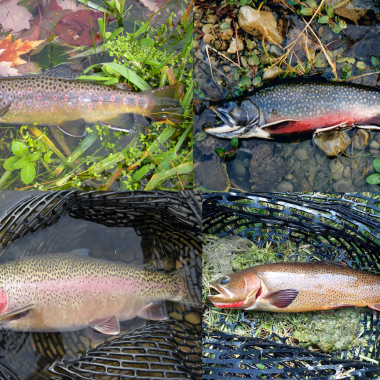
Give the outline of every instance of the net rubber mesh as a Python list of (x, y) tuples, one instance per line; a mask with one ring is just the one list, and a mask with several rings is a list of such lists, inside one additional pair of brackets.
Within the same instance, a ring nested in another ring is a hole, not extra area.
[[(148, 236), (148, 243), (154, 246), (152, 250), (162, 251), (163, 247), (167, 249), (167, 255), (174, 257), (178, 254), (183, 265), (201, 265), (201, 217), (200, 194), (186, 191), (180, 192), (97, 192), (59, 191), (26, 195), (8, 208), (1, 217), (0, 228), (0, 243), (2, 248), (32, 233), (51, 226), (67, 215), (111, 227), (133, 227), (139, 236)], [(57, 359), (48, 370), (44, 369), (41, 373), (35, 373), (27, 380), (38, 379), (68, 380), (73, 379), (167, 379), (174, 378), (201, 379), (201, 325), (194, 323), (194, 319), (200, 321), (200, 311), (193, 310), (189, 312), (184, 310), (178, 317), (162, 321), (148, 321), (146, 325), (98, 346), (94, 349), (87, 349), (85, 353), (69, 359)], [(35, 355), (35, 346), (39, 347), (45, 358), (56, 357), (57, 348), (61, 345), (59, 334), (46, 335), (34, 333), (30, 351), (31, 355)], [(0, 369), (0, 377), (9, 380), (24, 378), (20, 373), (27, 363), (19, 363), (18, 368), (9, 368), (1, 362)], [(12, 344), (12, 339), (8, 339), (14, 332), (2, 331), (1, 340), (4, 344), (1, 350)], [(81, 347), (79, 341), (69, 336), (74, 347)]]
[[(379, 246), (380, 242), (380, 194), (329, 194), (315, 193), (311, 194), (259, 193), (216, 193), (203, 195), (203, 233), (216, 235), (229, 238), (238, 236), (249, 239), (260, 247), (269, 242), (278, 247), (289, 240), (295, 244), (297, 256), (301, 244), (306, 243), (310, 246), (307, 262), (315, 256), (324, 260), (343, 261), (350, 267), (357, 269), (365, 269), (380, 274)], [(211, 325), (203, 328), (203, 349), (202, 358), (204, 379), (236, 379), (240, 378), (261, 379), (305, 379), (334, 378), (367, 379), (380, 378), (380, 366), (377, 365), (380, 357), (379, 324), (379, 312), (365, 308), (360, 322), (363, 337), (367, 340), (368, 345), (339, 353), (339, 358), (296, 347), (284, 345), (286, 338), (272, 332), (265, 340), (254, 337), (243, 337), (233, 333), (236, 325), (244, 323), (253, 328), (256, 322), (247, 320), (243, 311), (236, 322), (231, 323), (221, 314), (219, 322), (229, 326), (232, 333), (214, 332)], [(360, 361), (364, 356), (368, 361)], [(354, 359), (345, 360), (348, 356)]]

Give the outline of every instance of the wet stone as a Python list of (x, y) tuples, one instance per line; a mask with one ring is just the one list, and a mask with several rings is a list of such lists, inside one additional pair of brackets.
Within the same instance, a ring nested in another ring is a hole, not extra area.
[(282, 181), (277, 185), (276, 190), (280, 192), (292, 192), (293, 190), (293, 184), (291, 182), (287, 181)]
[(350, 179), (346, 179), (346, 178), (338, 181), (333, 184), (333, 189), (335, 192), (339, 192), (343, 193), (351, 190), (352, 188), (352, 183)]
[(227, 184), (225, 175), (221, 167), (220, 162), (212, 160), (208, 160), (201, 163), (202, 167), (203, 166), (201, 170), (194, 170), (195, 182), (199, 182), (201, 186), (209, 190), (221, 191), (225, 191)]
[(317, 146), (329, 157), (336, 157), (340, 153), (344, 151), (350, 144), (351, 140), (349, 136), (346, 132), (338, 131), (332, 131), (334, 132), (322, 133), (318, 134), (320, 135), (315, 136), (313, 140), (316, 146)]
[(232, 168), (235, 173), (238, 177), (244, 177), (246, 173), (246, 169), (242, 161), (238, 160), (234, 160), (232, 163)]
[(185, 315), (185, 320), (195, 325), (199, 324), (201, 323), (201, 319), (199, 313), (193, 312), (195, 311), (191, 311)]
[(340, 159), (335, 159), (330, 162), (330, 166), (331, 174), (334, 178), (336, 181), (341, 179), (343, 175), (343, 170), (344, 168), (342, 164), (339, 160)]
[(343, 171), (343, 177), (348, 178), (351, 176), (351, 168), (347, 166), (346, 166)]
[(354, 149), (361, 150), (362, 150), (367, 146), (370, 139), (370, 135), (369, 132), (363, 129), (359, 129), (355, 135), (353, 139), (353, 145)]
[(295, 156), (301, 161), (307, 160), (309, 158), (308, 153), (306, 149), (302, 147), (299, 147), (294, 153)]
[(377, 150), (380, 148), (380, 144), (375, 140), (371, 142), (370, 145), (370, 149)]

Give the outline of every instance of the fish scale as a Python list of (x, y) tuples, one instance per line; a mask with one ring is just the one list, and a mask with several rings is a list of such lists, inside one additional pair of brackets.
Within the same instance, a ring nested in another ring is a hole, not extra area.
[(265, 138), (275, 138), (317, 133), (336, 128), (343, 128), (355, 126), (372, 129), (380, 129), (380, 92), (378, 88), (342, 82), (330, 82), (322, 78), (314, 79), (300, 79), (290, 79), (264, 86), (253, 92), (227, 101), (211, 102), (209, 107), (214, 110), (224, 123), (216, 126), (204, 128), (206, 132), (215, 136), (229, 138), (237, 137), (244, 138), (254, 137)]
[[(192, 277), (192, 269), (185, 268), (169, 274), (158, 272), (147, 266), (141, 267), (87, 257), (84, 249), (64, 254), (41, 255), (10, 262), (0, 266), (0, 322), (7, 328), (25, 331), (73, 331), (90, 326), (100, 324), (98, 331), (111, 334), (119, 328), (119, 321), (128, 320), (138, 316), (142, 318), (155, 319), (165, 318), (165, 310), (162, 302), (166, 300), (177, 301), (189, 304), (193, 304), (198, 302), (188, 285), (188, 279)], [(114, 329), (109, 332), (108, 318), (113, 318)]]
[(82, 119), (87, 123), (108, 123), (115, 129), (128, 129), (126, 124), (129, 120), (128, 115), (141, 115), (156, 120), (170, 120), (176, 123), (182, 121), (181, 113), (183, 109), (179, 106), (178, 101), (183, 92), (183, 84), (178, 84), (155, 90), (146, 91), (138, 93), (109, 87), (102, 85), (75, 80), (70, 80), (40, 75), (30, 76), (0, 80), (0, 123), (13, 124), (27, 124), (31, 122), (47, 126), (59, 126), (70, 135), (77, 135), (78, 131), (69, 129), (68, 123)]

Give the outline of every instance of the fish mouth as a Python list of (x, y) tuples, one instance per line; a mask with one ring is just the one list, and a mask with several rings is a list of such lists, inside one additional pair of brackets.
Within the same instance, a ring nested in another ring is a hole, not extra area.
[(207, 297), (209, 301), (215, 304), (216, 303), (223, 303), (230, 302), (231, 297), (229, 293), (222, 287), (218, 284), (210, 284), (210, 291), (212, 294)]

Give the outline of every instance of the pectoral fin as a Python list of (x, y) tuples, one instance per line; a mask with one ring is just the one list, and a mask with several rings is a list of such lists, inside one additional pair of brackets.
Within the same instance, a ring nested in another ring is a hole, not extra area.
[(25, 307), (13, 310), (4, 314), (0, 316), (0, 323), (5, 323), (22, 318), (23, 317), (28, 314), (28, 312), (32, 309), (34, 305), (33, 304), (31, 305), (25, 306)]
[(142, 309), (140, 311), (137, 315), (138, 317), (151, 320), (161, 320), (166, 319), (168, 318), (168, 314), (166, 308), (165, 303), (162, 303), (158, 304), (150, 304), (146, 306)]
[(104, 318), (96, 319), (90, 322), (89, 325), (95, 330), (101, 333), (109, 335), (115, 335), (119, 334), (120, 330), (120, 324), (118, 318), (114, 315)]
[(111, 118), (99, 120), (99, 122), (98, 123), (102, 125), (110, 128), (114, 130), (119, 130), (125, 132), (132, 132), (134, 129), (138, 124), (135, 115), (130, 113), (125, 113), (127, 114), (121, 114)]
[(281, 290), (274, 292), (271, 293), (262, 298), (263, 302), (264, 300), (266, 301), (270, 303), (270, 304), (279, 308), (284, 308), (290, 305), (297, 296), (299, 292), (297, 290), (293, 289), (284, 289), (286, 290)]
[(64, 123), (59, 123), (57, 126), (61, 131), (70, 136), (75, 137), (83, 137), (87, 135), (85, 120), (83, 119), (78, 119), (78, 120), (63, 122)]
[(371, 305), (368, 305), (368, 307), (374, 310), (380, 311), (380, 304), (375, 304)]

